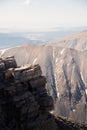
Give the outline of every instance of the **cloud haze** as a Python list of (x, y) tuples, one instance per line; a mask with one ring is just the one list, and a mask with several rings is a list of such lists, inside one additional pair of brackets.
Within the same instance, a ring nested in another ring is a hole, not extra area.
[(20, 4), (23, 5), (30, 5), (31, 4), (31, 0), (25, 0)]
[(29, 30), (33, 29), (35, 30), (55, 27), (58, 26), (87, 26), (87, 0), (2, 0), (4, 1), (0, 1), (0, 28), (7, 28), (15, 30)]

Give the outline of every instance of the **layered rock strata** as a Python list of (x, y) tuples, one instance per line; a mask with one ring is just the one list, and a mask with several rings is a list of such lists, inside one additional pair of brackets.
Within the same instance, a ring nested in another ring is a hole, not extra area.
[(53, 108), (53, 102), (52, 97), (47, 94), (46, 87), (46, 79), (43, 75), (42, 77), (42, 72), (40, 66), (38, 65), (32, 65), (34, 66), (27, 65), (19, 67), (18, 68), (15, 60), (14, 57), (8, 57), (6, 58), (0, 58), (0, 130), (46, 130), (50, 129), (51, 130), (57, 129), (57, 126), (54, 119), (49, 113)]

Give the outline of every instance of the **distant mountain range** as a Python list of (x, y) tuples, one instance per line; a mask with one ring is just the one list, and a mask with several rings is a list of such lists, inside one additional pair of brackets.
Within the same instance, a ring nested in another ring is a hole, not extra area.
[(87, 27), (56, 27), (49, 30), (50, 31), (40, 32), (11, 32), (8, 30), (4, 29), (0, 29), (0, 49), (3, 49), (7, 48), (14, 47), (26, 44), (42, 44), (46, 43), (47, 44), (55, 40), (56, 39), (62, 38), (71, 34), (78, 32), (82, 30), (87, 29)]
[(34, 39), (30, 39), (23, 36), (21, 35), (23, 34), (6, 33), (0, 33), (0, 49), (10, 48), (11, 47), (15, 47), (21, 45), (31, 43), (29, 44), (34, 44), (41, 43), (44, 41)]
[(87, 66), (86, 68), (87, 60), (87, 31), (83, 31), (83, 32), (78, 33), (70, 36), (66, 38), (60, 39), (62, 40), (57, 40), (52, 43), (48, 44), (35, 44), (37, 45), (30, 44), (5, 50), (0, 51), (0, 55), (3, 56), (10, 56), (14, 55), (18, 65), (23, 65), (28, 63), (31, 64), (40, 64), (43, 72), (43, 75), (45, 75), (47, 79), (47, 86), (48, 94), (52, 95), (55, 105), (55, 114), (62, 115), (62, 116), (71, 117), (75, 119), (76, 120), (85, 121), (87, 124)]

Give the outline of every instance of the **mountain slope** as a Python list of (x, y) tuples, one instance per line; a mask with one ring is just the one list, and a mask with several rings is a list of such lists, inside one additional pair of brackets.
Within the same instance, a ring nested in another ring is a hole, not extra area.
[(63, 38), (59, 40), (56, 40), (56, 41), (52, 43), (52, 45), (56, 45), (66, 47), (75, 49), (80, 50), (87, 50), (87, 30), (85, 31), (71, 35)]

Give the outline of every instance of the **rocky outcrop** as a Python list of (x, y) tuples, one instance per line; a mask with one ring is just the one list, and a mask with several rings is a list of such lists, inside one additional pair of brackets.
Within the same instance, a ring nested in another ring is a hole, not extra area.
[(40, 66), (38, 65), (32, 65), (34, 66), (27, 65), (19, 67), (18, 68), (15, 60), (14, 57), (8, 57), (6, 58), (0, 59), (0, 130), (43, 130), (48, 130), (48, 129), (52, 130), (56, 130), (57, 128), (57, 126), (54, 119), (49, 113), (53, 108), (53, 102), (52, 97), (47, 94), (46, 87), (46, 79), (43, 75), (42, 77), (42, 72)]

